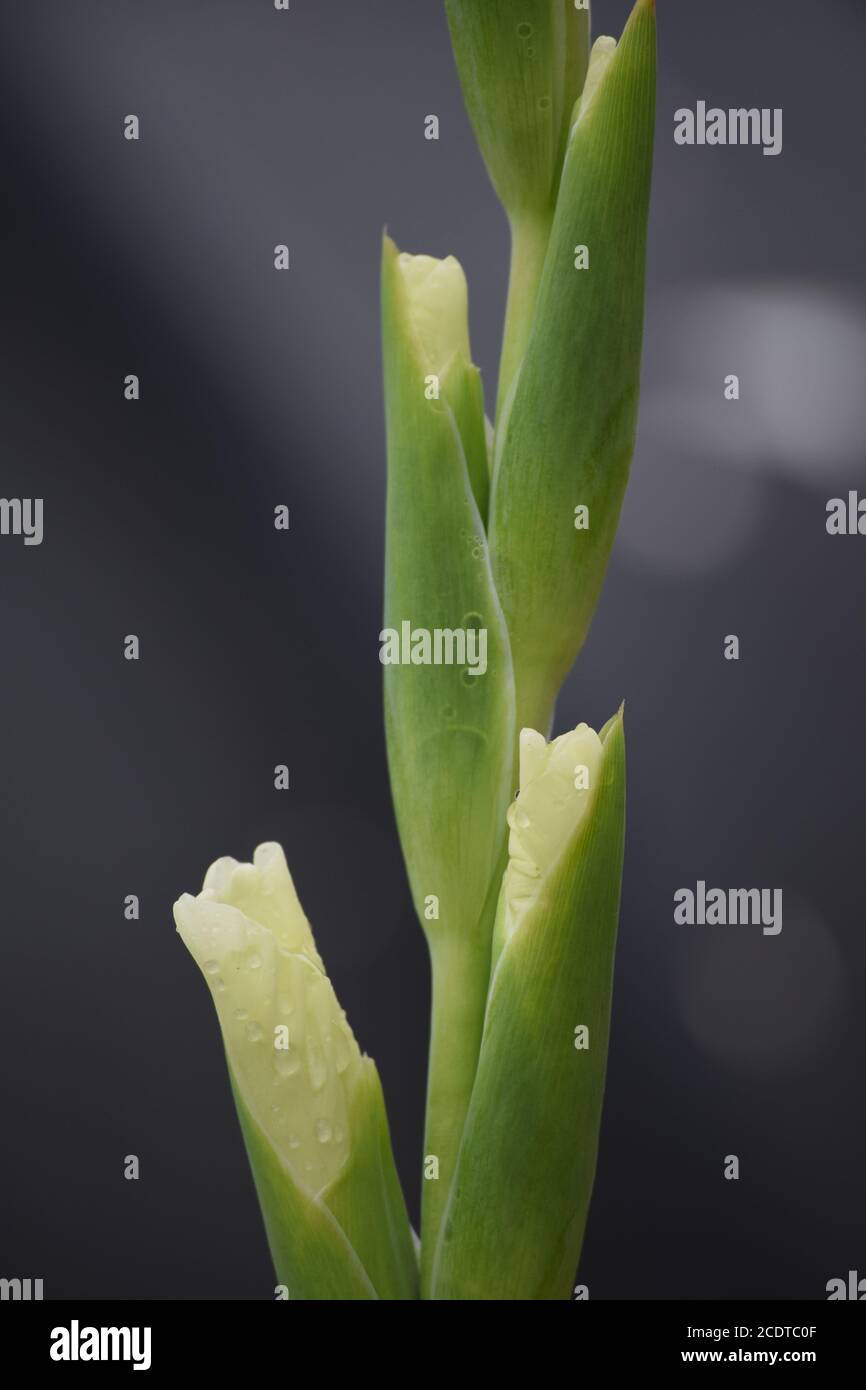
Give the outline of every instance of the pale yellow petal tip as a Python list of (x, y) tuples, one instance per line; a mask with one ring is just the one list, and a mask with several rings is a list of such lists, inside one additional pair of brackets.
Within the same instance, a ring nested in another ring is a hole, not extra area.
[(525, 912), (542, 892), (545, 879), (554, 868), (591, 809), (604, 758), (604, 748), (600, 735), (584, 722), (549, 742), (537, 731), (529, 728), (522, 730), (519, 737), (520, 791), (507, 813), (509, 860), (505, 876), (506, 913), (502, 925), (506, 938), (517, 928)]
[(219, 901), (229, 902), (257, 891), (268, 891), (292, 881), (282, 848), (277, 842), (266, 842), (256, 847), (252, 863), (240, 862), (231, 856), (224, 856), (215, 861), (207, 870), (203, 883), (203, 893), (209, 893)]
[(547, 741), (542, 733), (531, 727), (524, 727), (520, 733), (520, 740), (521, 748), (533, 749), (538, 748), (543, 748), (547, 746)]
[(577, 104), (569, 137), (573, 136), (580, 122), (592, 105), (597, 95), (611, 60), (617, 48), (617, 40), (609, 36), (600, 36), (594, 43), (591, 50), (588, 69), (582, 92)]
[(535, 729), (525, 728), (520, 732), (519, 745), (519, 776), (521, 789), (528, 785), (538, 774), (544, 764), (546, 758), (547, 742), (543, 735)]
[(585, 754), (595, 763), (601, 758), (602, 740), (599, 734), (585, 723), (581, 723), (572, 730), (566, 732), (549, 742), (536, 730), (527, 728), (521, 731), (519, 743), (520, 759), (520, 793), (524, 795), (535, 781), (548, 774), (560, 775), (569, 768), (575, 759)]
[[(241, 862), (231, 856), (223, 856), (212, 863), (205, 875), (201, 892), (192, 900), (204, 915), (208, 906), (236, 910), (248, 925), (256, 925), (273, 934), (278, 944), (292, 951), (301, 952), (321, 966), (310, 926), (301, 906), (281, 845), (275, 842), (266, 842), (256, 847), (252, 862)], [(191, 930), (194, 922), (189, 908), (184, 907)], [(221, 918), (226, 923), (231, 919)]]
[(191, 920), (191, 916), (195, 909), (195, 899), (190, 893), (183, 893), (176, 901), (173, 906), (173, 916), (177, 932), (183, 936), (188, 924)]
[(403, 252), (397, 254), (396, 265), (404, 286), (410, 325), (432, 373), (442, 373), (455, 355), (463, 357), (467, 363), (471, 361), (468, 322), (468, 290), (463, 268), (454, 256), (439, 259), (426, 255), (413, 255)]

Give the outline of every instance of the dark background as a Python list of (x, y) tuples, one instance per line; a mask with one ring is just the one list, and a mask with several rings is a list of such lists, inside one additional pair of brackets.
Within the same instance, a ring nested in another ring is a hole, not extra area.
[[(171, 903), (221, 853), (247, 858), (261, 839), (281, 839), (341, 1001), (383, 1076), (399, 1168), (417, 1210), (428, 1002), (426, 947), (410, 906), (389, 801), (380, 708), (384, 468), (377, 321), (379, 235), (384, 222), (404, 249), (460, 256), (469, 276), (474, 348), (492, 397), (507, 263), (507, 231), (467, 126), (439, 0), (294, 0), (287, 14), (263, 0), (44, 0), (3, 6), (0, 85), (6, 199), (2, 495), (45, 497), (44, 545), (1, 538), (3, 983), (1, 1029), (0, 1276), (43, 1277), (48, 1298), (271, 1298), (274, 1280), (229, 1095), (211, 1000), (172, 928)], [(595, 628), (559, 704), (557, 731), (581, 719), (600, 725), (625, 696), (630, 767), (627, 859), (601, 1162), (581, 1272), (593, 1298), (824, 1298), (827, 1279), (866, 1268), (864, 1073), (864, 539), (826, 536), (826, 499), (863, 485), (865, 328), (862, 165), (866, 14), (860, 0), (660, 0), (660, 78), (642, 418), (632, 486)], [(675, 147), (673, 110), (696, 103), (784, 108), (784, 152)], [(674, 927), (673, 892), (701, 878), (712, 885), (782, 887), (785, 929)], [(596, 0), (594, 32), (620, 32), (625, 0)], [(723, 401), (726, 373), (741, 374), (742, 401)], [(291, 246), (292, 270), (273, 271), (275, 243)], [(276, 503), (291, 506), (291, 532), (272, 530)], [(273, 791), (273, 766), (290, 765), (291, 791)], [(139, 374), (143, 399), (124, 402), (123, 377)], [(124, 921), (125, 894), (140, 894), (142, 920)], [(126, 113), (141, 117), (140, 142), (121, 138)], [(122, 660), (126, 633), (141, 638), (139, 663)], [(727, 633), (742, 641), (738, 664), (721, 658)], [(426, 114), (440, 115), (440, 142), (423, 140)], [(141, 1181), (122, 1178), (128, 1153), (140, 1156)], [(728, 1153), (741, 1160), (740, 1182), (722, 1179)]]

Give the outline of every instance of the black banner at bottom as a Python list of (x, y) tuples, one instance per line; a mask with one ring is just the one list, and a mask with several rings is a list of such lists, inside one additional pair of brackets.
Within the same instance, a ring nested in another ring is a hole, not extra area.
[[(374, 1371), (374, 1348), (367, 1339), (371, 1330), (395, 1336), (394, 1371), (414, 1375), (400, 1348), (406, 1324), (356, 1324), (334, 1308), (320, 1314), (290, 1303), (141, 1302), (30, 1303), (7, 1301), (0, 1306), (4, 1364), (37, 1371), (95, 1374), (102, 1368), (155, 1375), (188, 1371), (224, 1375), (299, 1370), (304, 1363), (333, 1375), (342, 1367), (366, 1374)], [(593, 1369), (665, 1371), (676, 1366), (727, 1365), (810, 1366), (825, 1372), (857, 1364), (862, 1343), (864, 1312), (832, 1302), (585, 1302), (561, 1308), (562, 1318), (544, 1326), (544, 1364), (562, 1335), (562, 1350), (576, 1367), (592, 1364)], [(511, 1314), (507, 1339), (498, 1343), (502, 1356), (512, 1356), (527, 1333), (532, 1338), (539, 1325), (517, 1326)], [(495, 1364), (500, 1358), (483, 1325), (475, 1325), (473, 1339), (484, 1362)], [(438, 1356), (424, 1352), (425, 1372)], [(522, 1342), (524, 1349), (539, 1351), (539, 1344)], [(450, 1346), (449, 1323), (441, 1329)], [(465, 1325), (457, 1330), (462, 1342), (468, 1330)]]

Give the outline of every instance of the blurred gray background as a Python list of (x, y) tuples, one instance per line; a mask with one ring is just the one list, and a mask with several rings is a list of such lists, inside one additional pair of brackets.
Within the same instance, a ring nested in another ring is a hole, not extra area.
[[(440, 0), (294, 0), (287, 14), (263, 0), (45, 0), (3, 8), (0, 78), (4, 177), (3, 495), (45, 497), (44, 545), (1, 538), (3, 1002), (0, 1012), (0, 1275), (44, 1277), (46, 1298), (271, 1298), (274, 1281), (226, 1082), (210, 999), (174, 932), (170, 904), (222, 852), (246, 858), (261, 839), (281, 839), (342, 1003), (384, 1078), (398, 1162), (414, 1212), (418, 1206), (428, 997), (426, 950), (408, 898), (389, 801), (379, 702), (384, 470), (377, 314), (379, 236), (384, 223), (404, 249), (458, 255), (468, 270), (474, 351), (493, 395), (508, 235), (465, 119)], [(862, 168), (866, 12), (859, 0), (660, 0), (660, 82), (641, 429), (624, 521), (591, 637), (562, 697), (557, 723), (602, 722), (625, 696), (630, 767), (627, 859), (601, 1163), (580, 1276), (594, 1298), (824, 1298), (827, 1279), (866, 1268), (864, 1069), (864, 538), (826, 536), (826, 499), (863, 487), (866, 340)], [(674, 146), (673, 111), (697, 102), (784, 108), (784, 152)], [(674, 927), (673, 892), (701, 878), (713, 885), (782, 887), (785, 929)], [(626, 0), (596, 0), (594, 33), (620, 32)], [(291, 246), (291, 272), (273, 272), (275, 243)], [(741, 402), (723, 401), (726, 373), (741, 374)], [(291, 506), (290, 534), (271, 528), (277, 502)], [(140, 663), (122, 660), (124, 634), (140, 635)], [(276, 762), (290, 765), (291, 792), (272, 790)], [(123, 401), (126, 373), (141, 375), (142, 400)], [(141, 921), (123, 920), (125, 894), (141, 895)], [(140, 115), (140, 142), (121, 138), (126, 113)], [(740, 635), (740, 662), (722, 660), (726, 634)], [(724, 1155), (740, 1156), (741, 1181), (723, 1180)], [(123, 1180), (123, 1157), (140, 1156), (141, 1181)], [(440, 116), (439, 143), (422, 138), (427, 113)]]

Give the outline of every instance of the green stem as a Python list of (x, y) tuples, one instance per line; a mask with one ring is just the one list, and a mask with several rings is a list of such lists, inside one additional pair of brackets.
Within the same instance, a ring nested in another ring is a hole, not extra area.
[(553, 207), (543, 212), (524, 212), (516, 214), (510, 219), (511, 233), (511, 254), (508, 295), (500, 363), (496, 415), (498, 420), (508, 392), (526, 349), (553, 219)]
[[(450, 933), (430, 942), (433, 992), (427, 1099), (422, 1200), (421, 1298), (429, 1298), (434, 1255), (455, 1169), (478, 1060), (488, 984), (490, 952), (490, 932)], [(438, 1159), (438, 1176), (427, 1176), (430, 1158)]]

